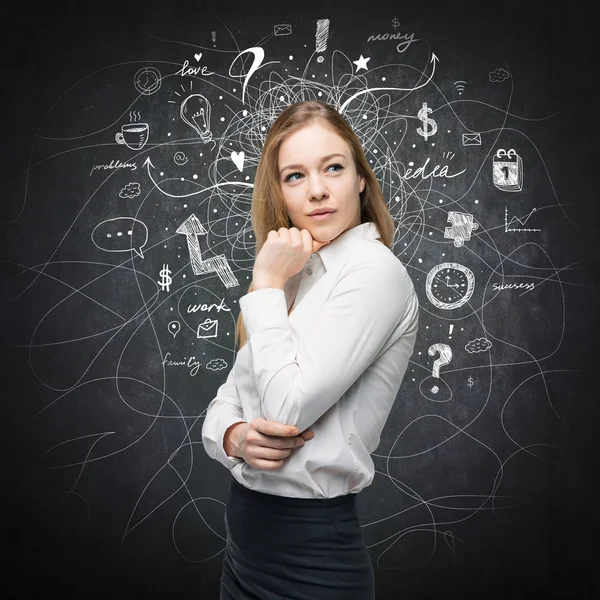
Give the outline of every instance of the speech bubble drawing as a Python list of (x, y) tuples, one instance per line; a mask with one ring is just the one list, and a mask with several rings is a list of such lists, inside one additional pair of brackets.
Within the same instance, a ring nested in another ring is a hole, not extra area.
[(148, 240), (148, 233), (147, 226), (143, 222), (131, 217), (117, 217), (112, 219), (108, 219), (98, 224), (91, 233), (92, 242), (100, 249), (109, 252), (127, 252), (133, 250), (140, 258), (144, 259), (142, 249), (146, 244)]

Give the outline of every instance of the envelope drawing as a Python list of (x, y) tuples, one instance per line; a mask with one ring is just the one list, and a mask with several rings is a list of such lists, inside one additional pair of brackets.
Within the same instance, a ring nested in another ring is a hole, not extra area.
[(213, 320), (207, 318), (204, 322), (198, 325), (197, 336), (198, 339), (204, 339), (213, 338), (217, 337), (218, 327), (218, 323), (217, 319)]
[(279, 36), (290, 35), (292, 32), (292, 28), (290, 24), (277, 24), (275, 25), (274, 26), (274, 34), (275, 36)]
[(481, 145), (481, 133), (470, 133), (468, 134), (462, 134), (462, 138), (463, 146)]

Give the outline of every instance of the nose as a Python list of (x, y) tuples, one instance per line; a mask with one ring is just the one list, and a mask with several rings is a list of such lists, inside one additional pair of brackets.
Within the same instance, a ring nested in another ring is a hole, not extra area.
[(313, 175), (309, 177), (308, 186), (309, 200), (320, 200), (328, 197), (327, 187), (324, 180), (318, 175)]

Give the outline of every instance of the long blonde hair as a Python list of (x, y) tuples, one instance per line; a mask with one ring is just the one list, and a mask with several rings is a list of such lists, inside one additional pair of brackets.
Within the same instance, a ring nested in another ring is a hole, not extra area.
[[(359, 139), (346, 119), (332, 106), (320, 101), (302, 101), (286, 107), (273, 123), (266, 137), (261, 153), (256, 172), (251, 205), (251, 222), (256, 241), (255, 257), (258, 255), (270, 231), (283, 227), (288, 228), (293, 227), (280, 188), (278, 158), (280, 145), (287, 137), (300, 129), (317, 121), (333, 130), (348, 143), (352, 151), (357, 172), (365, 178), (365, 189), (360, 193), (361, 223), (372, 222), (376, 225), (382, 242), (391, 250), (394, 234), (394, 219), (390, 213), (378, 181), (365, 156)], [(247, 338), (241, 311), (236, 322), (235, 342), (240, 350)], [(247, 292), (254, 290), (252, 281)]]

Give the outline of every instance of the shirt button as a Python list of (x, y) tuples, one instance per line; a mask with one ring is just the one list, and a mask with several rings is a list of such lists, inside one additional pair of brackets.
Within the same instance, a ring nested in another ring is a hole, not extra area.
[(306, 272), (308, 275), (312, 275), (313, 271), (311, 268), (307, 268)]

